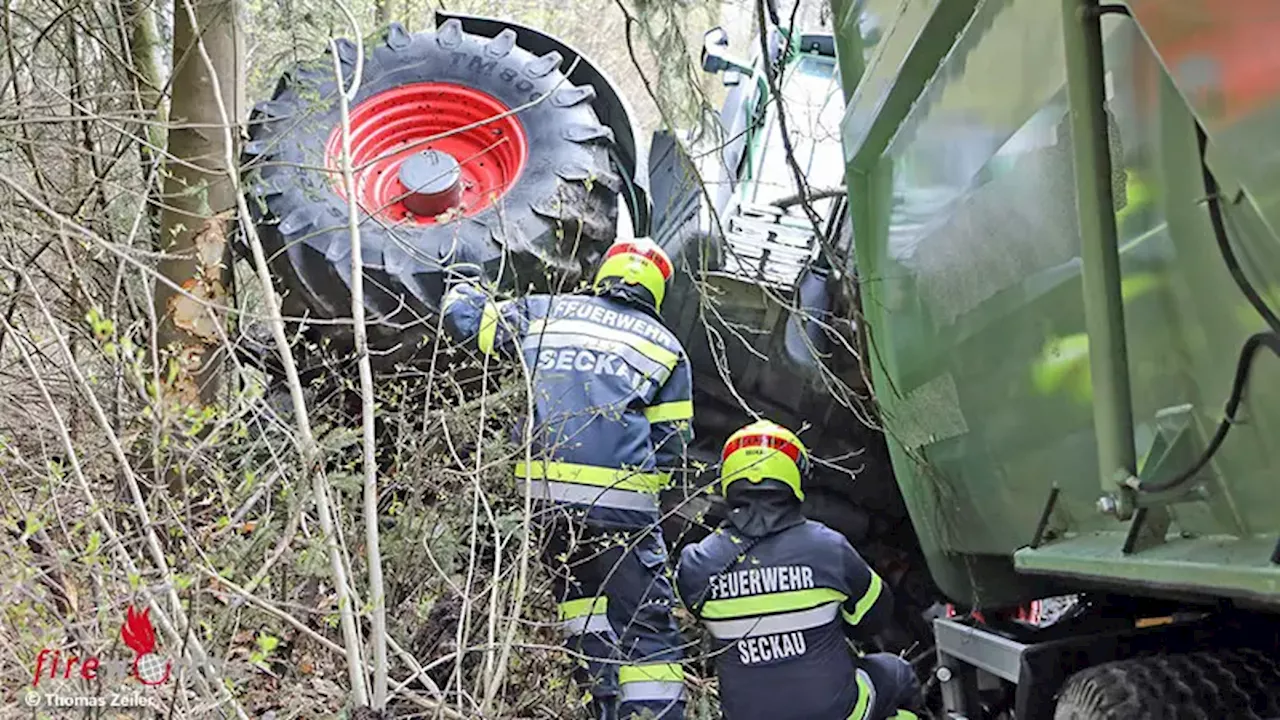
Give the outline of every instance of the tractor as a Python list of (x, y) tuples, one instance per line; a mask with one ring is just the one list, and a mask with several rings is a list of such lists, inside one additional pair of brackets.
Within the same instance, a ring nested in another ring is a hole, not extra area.
[[(842, 532), (889, 583), (898, 599), (898, 628), (884, 640), (898, 650), (926, 647), (938, 599), (891, 468), (859, 353), (858, 299), (839, 130), (844, 105), (833, 36), (770, 26), (744, 59), (734, 59), (722, 28), (705, 35), (701, 68), (720, 77), (728, 90), (722, 108), (697, 131), (659, 130), (645, 146), (637, 136), (633, 110), (614, 84), (591, 60), (554, 37), (511, 21), (440, 12), (434, 31), (412, 34), (393, 23), (362, 49), (348, 39), (336, 42), (322, 58), (291, 68), (252, 113), (242, 161), (251, 218), (266, 249), (285, 314), (328, 355), (304, 363), (304, 375), (333, 372), (352, 351), (351, 315), (348, 203), (341, 177), (342, 133), (335, 67), (360, 83), (349, 110), (354, 187), (360, 214), (370, 355), (376, 373), (392, 374), (429, 363), (450, 265), (476, 263), (501, 290), (569, 290), (586, 280), (603, 252), (619, 233), (651, 237), (671, 255), (677, 272), (663, 306), (664, 320), (686, 346), (694, 370), (695, 440), (688, 474), (663, 496), (668, 536), (694, 542), (724, 517), (720, 498), (710, 491), (720, 448), (727, 436), (758, 413), (797, 429), (817, 460), (804, 512)], [(255, 361), (269, 370), (274, 364), (264, 348)], [(875, 26), (864, 22), (865, 39), (875, 42)]]

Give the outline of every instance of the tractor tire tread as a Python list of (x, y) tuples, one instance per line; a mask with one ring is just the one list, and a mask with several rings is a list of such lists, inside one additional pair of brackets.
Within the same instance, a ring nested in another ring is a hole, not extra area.
[(1253, 649), (1230, 649), (1152, 656), (1104, 663), (1081, 671), (1069, 678), (1059, 695), (1053, 720), (1268, 720), (1280, 717), (1280, 663), (1263, 653)]

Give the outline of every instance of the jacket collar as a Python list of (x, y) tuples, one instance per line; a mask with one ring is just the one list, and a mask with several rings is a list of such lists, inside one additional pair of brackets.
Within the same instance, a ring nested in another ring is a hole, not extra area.
[(800, 502), (785, 485), (770, 480), (759, 485), (731, 484), (727, 499), (731, 507), (727, 521), (744, 535), (754, 537), (770, 535), (806, 522)]
[(613, 299), (623, 303), (643, 310), (655, 319), (660, 319), (660, 315), (652, 296), (647, 290), (637, 285), (631, 285), (620, 282), (607, 282), (593, 293), (598, 296)]

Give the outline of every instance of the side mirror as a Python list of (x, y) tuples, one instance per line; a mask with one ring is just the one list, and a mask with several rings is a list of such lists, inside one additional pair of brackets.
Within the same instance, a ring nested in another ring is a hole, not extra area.
[(701, 57), (701, 66), (704, 71), (710, 73), (717, 73), (729, 69), (732, 65), (726, 58), (722, 50), (727, 49), (729, 42), (727, 31), (721, 26), (717, 26), (705, 32)]
[(731, 59), (726, 51), (729, 45), (728, 33), (722, 27), (718, 26), (704, 33), (704, 40), (701, 55), (701, 65), (704, 72), (713, 74), (725, 72), (724, 85), (733, 86), (739, 84), (742, 77), (750, 77), (752, 73), (751, 67), (735, 60)]

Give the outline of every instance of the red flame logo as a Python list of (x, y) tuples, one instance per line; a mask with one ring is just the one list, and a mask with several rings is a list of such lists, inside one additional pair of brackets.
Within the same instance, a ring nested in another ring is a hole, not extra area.
[(150, 608), (144, 609), (141, 613), (137, 613), (131, 604), (126, 610), (126, 619), (121, 629), (121, 638), (125, 645), (132, 649), (138, 655), (144, 655), (150, 653), (154, 650), (156, 642), (155, 632), (149, 617)]
[(121, 640), (136, 653), (133, 663), (133, 676), (145, 685), (161, 685), (170, 678), (171, 663), (154, 655), (156, 640), (154, 628), (149, 618), (150, 608), (146, 608), (139, 614), (131, 604), (126, 611), (126, 618), (121, 630)]

